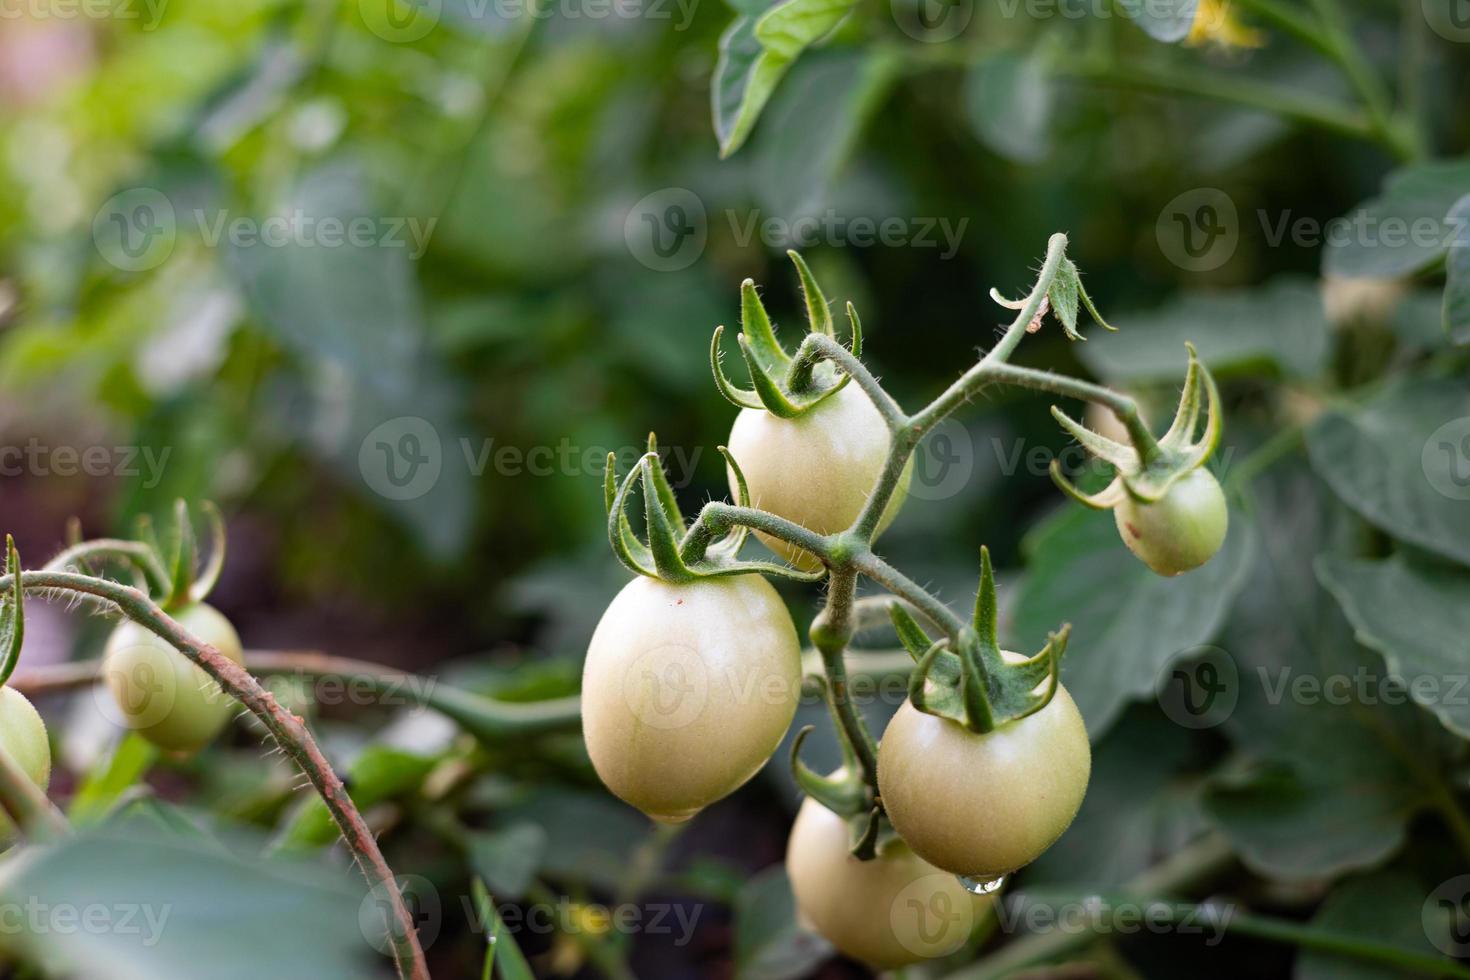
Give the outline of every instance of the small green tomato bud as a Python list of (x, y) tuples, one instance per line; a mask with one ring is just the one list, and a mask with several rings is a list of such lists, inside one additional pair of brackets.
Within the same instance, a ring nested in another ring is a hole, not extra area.
[(1216, 478), (1205, 468), (1197, 468), (1172, 485), (1163, 498), (1153, 503), (1143, 503), (1129, 498), (1118, 504), (1114, 511), (1116, 523), (1125, 545), (1151, 569), (1160, 575), (1174, 576), (1201, 566), (1217, 552), (1225, 539), (1228, 522), (1228, 510), (1223, 492)]

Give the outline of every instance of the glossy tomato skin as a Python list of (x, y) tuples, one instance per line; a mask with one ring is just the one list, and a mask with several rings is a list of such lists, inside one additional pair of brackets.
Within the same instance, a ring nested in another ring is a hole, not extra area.
[[(8, 686), (0, 688), (0, 744), (33, 783), (43, 790), (48, 788), (52, 762), (47, 731), (43, 721), (31, 702), (24, 695)], [(8, 819), (0, 815), (0, 825), (8, 825)]]
[(789, 839), (786, 864), (800, 920), (845, 955), (880, 969), (894, 969), (953, 952), (963, 944), (992, 899), (971, 896), (951, 873), (944, 872), (915, 855), (906, 843), (896, 838), (887, 842), (873, 860), (861, 861), (851, 855), (846, 822), (810, 797), (801, 806)]
[(672, 584), (641, 576), (628, 583), (608, 607), (593, 634), (585, 663), (582, 688), (583, 730), (588, 751), (601, 780), (616, 795), (660, 822), (680, 822), (739, 787), (758, 771), (776, 749), (794, 717), (801, 688), (800, 644), (792, 618), (773, 587), (762, 576), (752, 574)]
[(1116, 523), (1125, 545), (1150, 568), (1160, 575), (1174, 576), (1201, 566), (1217, 553), (1225, 538), (1228, 524), (1228, 509), (1223, 492), (1216, 478), (1206, 469), (1199, 467), (1174, 483), (1162, 499), (1150, 504), (1127, 498), (1114, 509)]
[[(137, 623), (129, 621), (120, 625), (108, 640), (103, 662), (103, 676), (125, 724), (154, 744), (168, 751), (194, 752), (216, 737), (237, 709), (236, 703), (210, 676), (164, 640)], [(210, 645), (231, 661), (243, 665), (243, 647), (236, 631), (222, 614), (206, 604), (198, 603), (170, 613), (185, 631)]]
[(1041, 711), (983, 734), (973, 733), (953, 721), (922, 713), (906, 702), (894, 716), (879, 745), (879, 779), (881, 795), (893, 825), (919, 856), (954, 874), (979, 879), (996, 879), (1031, 862), (1054, 843), (1071, 823), (1083, 799), (1090, 774), (1090, 747), (1082, 718), (1066, 689), (1059, 686), (1052, 700)]
[[(745, 476), (753, 505), (825, 535), (844, 530), (858, 517), (888, 458), (889, 436), (885, 423), (867, 395), (851, 382), (804, 415), (786, 420), (759, 409), (742, 409), (733, 426), (728, 447)], [(821, 566), (816, 557), (758, 531), (761, 542), (797, 566), (810, 571)], [(878, 525), (879, 533), (893, 521), (904, 501), (912, 471), (911, 459)], [(733, 498), (737, 489), (734, 472), (728, 472)]]

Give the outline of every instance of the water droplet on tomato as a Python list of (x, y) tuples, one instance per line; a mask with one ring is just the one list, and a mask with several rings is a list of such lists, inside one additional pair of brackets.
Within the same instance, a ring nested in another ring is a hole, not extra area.
[(995, 893), (1003, 887), (1006, 879), (1005, 875), (994, 877), (981, 877), (957, 876), (958, 881), (968, 891), (976, 895), (987, 895)]

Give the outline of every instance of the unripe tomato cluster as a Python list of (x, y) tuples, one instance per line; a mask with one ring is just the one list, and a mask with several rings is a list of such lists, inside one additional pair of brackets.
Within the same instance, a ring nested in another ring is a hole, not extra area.
[[(204, 670), (155, 633), (130, 620), (117, 627), (107, 642), (102, 668), (103, 676), (125, 725), (166, 751), (195, 752), (216, 737), (234, 712), (235, 703)], [(235, 663), (244, 665), (243, 648), (238, 635), (226, 617), (210, 606), (199, 601), (174, 612), (172, 617), (185, 631), (207, 644)]]
[[(852, 792), (824, 795), (809, 770), (798, 779), (816, 795), (804, 801), (790, 834), (786, 864), (800, 918), (845, 954), (886, 970), (953, 952), (967, 941), (979, 916), (988, 912), (990, 886), (1037, 858), (1063, 834), (1079, 810), (1090, 777), (1091, 753), (1083, 718), (1055, 673), (1066, 635), (1032, 661), (1001, 650), (995, 640), (994, 583), (986, 554), (974, 634), (951, 628), (944, 673), (933, 673), (942, 647), (903, 642), (921, 663), (911, 698), (898, 707), (863, 774), (835, 774)], [(614, 548), (640, 576), (623, 588), (602, 616), (589, 645), (582, 683), (583, 730), (592, 765), (610, 791), (659, 822), (681, 822), (745, 784), (770, 758), (794, 717), (800, 692), (801, 650), (792, 618), (772, 585), (750, 566), (682, 565), (693, 531), (676, 549), (665, 532), (660, 551), (649, 545), (657, 569), (627, 558), (626, 521), (614, 506), (609, 528)], [(750, 506), (825, 537), (850, 530), (889, 470), (894, 443), (888, 424), (864, 388), (851, 383), (802, 406), (761, 396), (769, 412), (744, 400), (729, 439), (732, 495), (748, 489)], [(1190, 456), (1170, 445), (1173, 481), (1157, 501), (1111, 497), (1120, 534), (1130, 550), (1159, 574), (1177, 575), (1205, 563), (1222, 546), (1227, 520), (1223, 492), (1202, 463), (1209, 450)], [(979, 669), (996, 694), (998, 709), (930, 699), (930, 685), (954, 686)], [(759, 539), (801, 572), (821, 571), (822, 558), (757, 529)], [(762, 310), (752, 307), (746, 322), (765, 331), (763, 354), (745, 353), (754, 373), (779, 355)], [(912, 467), (910, 456), (873, 533), (886, 529), (903, 503)], [(652, 543), (656, 513), (678, 514), (665, 483), (660, 500), (645, 500)], [(1198, 405), (1200, 379), (1192, 350), (1186, 405)], [(972, 643), (981, 631), (981, 605), (987, 608), (984, 668)], [(856, 743), (850, 719), (840, 730), (850, 750)], [(837, 570), (840, 551), (834, 546), (825, 559)], [(619, 501), (608, 473), (608, 504)], [(1114, 441), (1120, 460), (1133, 452)], [(813, 323), (826, 303), (818, 294)]]

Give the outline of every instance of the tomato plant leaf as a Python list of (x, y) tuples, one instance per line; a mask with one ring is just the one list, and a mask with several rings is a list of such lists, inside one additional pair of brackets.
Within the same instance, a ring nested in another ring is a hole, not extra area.
[[(244, 980), (266, 976), (368, 976), (374, 971), (376, 958), (358, 923), (363, 892), (349, 889), (345, 870), (331, 874), (316, 866), (265, 860), (254, 855), (249, 841), (236, 853), (205, 840), (145, 830), (137, 823), (126, 832), (87, 831), (44, 849), (31, 849), (0, 868), (0, 897), (10, 908), (74, 909), (86, 914), (87, 928), (18, 929), (5, 940), (57, 974), (139, 980), (182, 980), (200, 975), (202, 963), (211, 977)], [(108, 928), (96, 928), (93, 909), (112, 913)]]
[(808, 975), (812, 968), (832, 953), (824, 940), (799, 928), (796, 922), (795, 902), (784, 865), (775, 865), (752, 877), (740, 891), (735, 900), (735, 964), (737, 980), (790, 980)]
[(733, 21), (719, 40), (719, 55), (712, 83), (712, 104), (715, 127), (722, 157), (731, 155), (743, 145), (783, 76), (804, 50), (834, 29), (855, 5), (855, 0), (785, 0), (758, 16), (744, 13)]
[(1382, 561), (1358, 560), (1323, 556), (1315, 565), (1319, 580), (1335, 596), (1357, 633), (1358, 639), (1383, 655), (1391, 674), (1406, 685), (1407, 697), (1434, 713), (1451, 731), (1470, 739), (1470, 690), (1466, 689), (1465, 643), (1470, 634), (1470, 573), (1462, 569), (1438, 568), (1410, 561), (1401, 555)]
[(467, 846), (471, 865), (497, 895), (514, 900), (523, 896), (539, 869), (547, 844), (547, 833), (534, 823), (520, 822), (492, 832), (475, 832), (468, 835)]
[(1218, 375), (1267, 369), (1292, 377), (1315, 377), (1325, 365), (1329, 328), (1316, 282), (1282, 277), (1260, 289), (1188, 294), (1153, 311), (1111, 317), (1119, 332), (1079, 347), (1078, 354), (1086, 365), (1099, 376), (1113, 382), (1152, 381), (1180, 378), (1188, 365), (1182, 353), (1185, 341), (1194, 343), (1202, 362)]
[[(1311, 921), (1313, 926), (1335, 934), (1358, 937), (1420, 956), (1438, 956), (1439, 951), (1426, 933), (1430, 923), (1423, 913), (1427, 890), (1408, 873), (1391, 871), (1341, 881), (1330, 893)], [(1397, 980), (1405, 975), (1403, 968), (1376, 964), (1316, 949), (1304, 949), (1298, 954), (1292, 980)], [(1444, 924), (1447, 941), (1449, 920)]]
[(1203, 797), (1204, 810), (1246, 864), (1259, 873), (1278, 879), (1324, 878), (1375, 865), (1403, 846), (1408, 821), (1443, 789), (1439, 760), (1447, 757), (1458, 741), (1425, 711), (1384, 695), (1387, 672), (1379, 656), (1353, 641), (1350, 627), (1335, 603), (1317, 584), (1311, 568), (1317, 553), (1335, 551), (1339, 541), (1350, 540), (1353, 522), (1303, 466), (1295, 465), (1253, 483), (1252, 512), (1258, 525), (1258, 555), (1218, 644), (1232, 668), (1235, 703), (1219, 727), (1239, 751), (1239, 764), (1209, 781)]
[[(1061, 838), (1025, 870), (1025, 886), (1063, 884), (1100, 889), (1119, 887), (1193, 839), (1205, 826), (1197, 798), (1201, 777), (1190, 772), (1196, 760), (1190, 732), (1156, 712), (1137, 705), (1127, 710), (1094, 750), (1093, 767), (1088, 792), (1075, 820)], [(1097, 847), (1099, 840), (1110, 841), (1109, 847)]]
[(159, 755), (159, 749), (136, 733), (128, 732), (119, 739), (110, 752), (91, 768), (74, 795), (68, 810), (68, 816), (74, 826), (86, 826), (98, 822), (118, 800), (145, 775)]
[(1033, 650), (1043, 647), (1061, 609), (1073, 625), (1070, 652), (1062, 664), (1062, 681), (1081, 710), (1094, 740), (1109, 728), (1127, 703), (1151, 693), (1160, 672), (1173, 660), (1214, 637), (1250, 565), (1254, 548), (1250, 525), (1232, 514), (1230, 531), (1220, 553), (1196, 571), (1169, 579), (1154, 574), (1122, 546), (1112, 514), (1069, 506), (1028, 535), (1024, 545), (1029, 567), (1012, 612), (1016, 649)]
[(964, 87), (966, 116), (973, 133), (989, 148), (1005, 158), (1022, 163), (1038, 162), (1047, 156), (1051, 148), (1050, 127), (1055, 97), (1055, 90), (1044, 60), (1037, 53), (1004, 52), (979, 60), (967, 72)]
[(1463, 564), (1470, 564), (1470, 429), (1470, 382), (1463, 378), (1429, 378), (1393, 385), (1353, 408), (1325, 413), (1306, 433), (1311, 464), (1343, 502), (1371, 522), (1393, 536)]
[(1323, 271), (1329, 275), (1351, 278), (1379, 277), (1396, 278), (1422, 271), (1443, 258), (1454, 235), (1446, 216), (1470, 188), (1470, 160), (1444, 160), (1404, 167), (1388, 175), (1380, 195), (1367, 201), (1343, 218), (1336, 234), (1329, 235), (1323, 253)]
[(1470, 344), (1470, 193), (1458, 201), (1450, 211), (1447, 219), (1453, 239), (1446, 258), (1447, 279), (1443, 302), (1443, 316), (1445, 328), (1454, 342), (1461, 345)]

